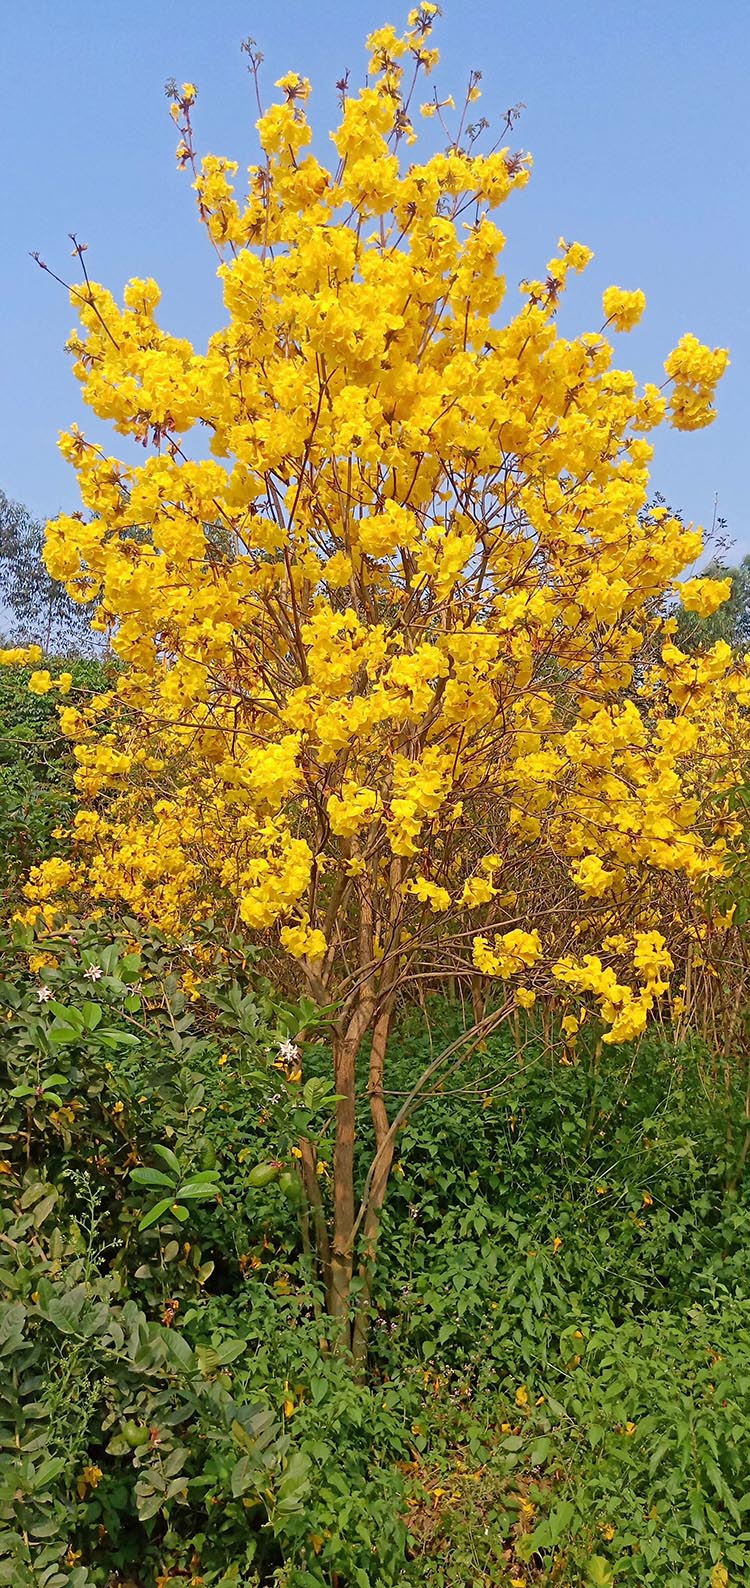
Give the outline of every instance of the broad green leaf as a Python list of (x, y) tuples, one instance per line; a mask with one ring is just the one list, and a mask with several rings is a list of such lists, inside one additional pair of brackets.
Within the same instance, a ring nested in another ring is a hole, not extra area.
[(130, 1178), (136, 1184), (152, 1187), (162, 1187), (173, 1188), (175, 1183), (170, 1177), (161, 1171), (146, 1167), (137, 1167), (131, 1171)]
[(168, 1212), (172, 1206), (172, 1197), (167, 1197), (159, 1201), (145, 1214), (141, 1218), (139, 1222), (139, 1229), (144, 1230), (152, 1226)]
[(170, 1170), (178, 1177), (183, 1173), (179, 1162), (174, 1152), (168, 1147), (161, 1144), (154, 1144), (153, 1150), (156, 1155), (160, 1157)]

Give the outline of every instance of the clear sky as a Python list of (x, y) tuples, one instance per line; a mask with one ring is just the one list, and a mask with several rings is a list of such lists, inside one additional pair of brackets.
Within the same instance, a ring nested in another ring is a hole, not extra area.
[[(509, 284), (542, 271), (561, 234), (592, 246), (596, 260), (566, 295), (565, 330), (599, 329), (601, 290), (611, 283), (645, 290), (648, 311), (637, 331), (618, 339), (618, 362), (659, 383), (663, 358), (686, 329), (712, 345), (729, 345), (733, 364), (719, 388), (719, 416), (711, 428), (691, 435), (658, 434), (653, 483), (694, 522), (711, 524), (716, 494), (738, 552), (750, 551), (750, 515), (745, 470), (750, 442), (750, 293), (747, 279), (750, 248), (749, 15), (744, 0), (446, 0), (435, 40), (442, 51), (437, 86), (460, 97), (470, 67), (483, 71), (482, 113), (498, 124), (506, 107), (522, 100), (527, 107), (511, 142), (534, 153), (532, 184), (501, 211)], [(153, 275), (163, 288), (162, 323), (200, 345), (220, 321), (214, 257), (193, 210), (189, 179), (175, 170), (175, 135), (163, 89), (169, 76), (199, 84), (195, 120), (198, 148), (250, 163), (256, 157), (253, 98), (239, 42), (251, 32), (265, 52), (266, 103), (275, 77), (292, 68), (312, 78), (319, 152), (335, 110), (335, 82), (347, 66), (357, 82), (364, 68), (364, 35), (385, 21), (402, 22), (408, 0), (67, 0), (5, 0), (2, 10), (3, 82), (0, 103), (4, 232), (0, 269), (4, 325), (0, 385), (0, 487), (43, 517), (78, 506), (74, 476), (56, 453), (56, 434), (75, 420), (114, 452), (117, 446), (84, 410), (62, 345), (74, 322), (65, 294), (28, 258), (33, 248), (62, 275), (73, 271), (68, 231), (87, 241), (90, 274), (119, 294), (127, 277)]]

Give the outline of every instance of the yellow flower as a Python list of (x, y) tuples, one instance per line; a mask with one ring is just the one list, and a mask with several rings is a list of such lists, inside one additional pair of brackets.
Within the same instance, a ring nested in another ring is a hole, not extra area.
[(77, 1490), (79, 1499), (83, 1500), (89, 1488), (95, 1489), (101, 1481), (103, 1474), (102, 1469), (96, 1465), (87, 1465), (77, 1480)]
[(419, 876), (411, 881), (408, 885), (409, 890), (421, 903), (428, 903), (431, 911), (436, 912), (447, 910), (450, 906), (451, 901), (450, 894), (445, 888), (432, 883), (423, 877)]
[(688, 611), (694, 612), (703, 618), (710, 616), (731, 596), (732, 581), (730, 577), (719, 579), (704, 577), (695, 577), (678, 585), (683, 607)]
[(685, 334), (665, 362), (664, 367), (668, 378), (674, 383), (669, 405), (671, 422), (677, 429), (690, 430), (702, 428), (714, 419), (712, 401), (715, 389), (729, 362), (728, 350), (718, 348), (713, 350), (699, 343), (693, 335)]
[(604, 867), (600, 858), (595, 855), (588, 855), (583, 858), (572, 871), (572, 876), (575, 883), (583, 892), (592, 897), (600, 897), (610, 888), (615, 876), (614, 871), (608, 870)]
[(473, 962), (476, 969), (487, 975), (497, 975), (507, 978), (534, 964), (541, 954), (541, 939), (536, 929), (529, 933), (518, 928), (496, 936), (492, 948), (488, 943), (487, 939), (481, 936), (473, 940)]
[(42, 649), (37, 645), (0, 649), (0, 665), (12, 666), (34, 665), (42, 660)]
[(280, 943), (295, 960), (307, 957), (312, 960), (321, 959), (325, 953), (327, 946), (325, 936), (321, 931), (310, 926), (309, 918), (306, 914), (298, 925), (283, 927), (280, 932)]
[(53, 680), (48, 670), (35, 670), (29, 679), (28, 688), (31, 693), (40, 696), (49, 692), (53, 687)]
[(612, 322), (615, 330), (623, 332), (631, 330), (641, 319), (646, 305), (645, 295), (641, 290), (628, 291), (615, 287), (610, 287), (604, 292), (602, 301), (605, 319)]

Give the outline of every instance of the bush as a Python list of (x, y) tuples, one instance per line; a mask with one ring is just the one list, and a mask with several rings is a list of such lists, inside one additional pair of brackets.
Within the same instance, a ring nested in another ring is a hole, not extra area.
[[(60, 732), (57, 714), (57, 695), (31, 695), (27, 685), (33, 668), (0, 666), (0, 891), (16, 892), (31, 866), (59, 849), (53, 838), (54, 830), (70, 821), (74, 805), (73, 775), (75, 766), (69, 743)], [(73, 699), (80, 691), (93, 692), (105, 688), (105, 669), (99, 661), (75, 659), (60, 664), (73, 674)]]
[[(25, 968), (32, 934), (18, 930), (16, 952), (4, 945), (8, 971), (0, 996), (6, 1031), (0, 1194), (0, 1346), (4, 1361), (0, 1469), (0, 1582), (79, 1588), (118, 1573), (200, 1572), (204, 1581), (324, 1583), (332, 1570), (362, 1582), (395, 1580), (404, 1558), (405, 1532), (394, 1453), (406, 1453), (403, 1409), (394, 1393), (362, 1389), (329, 1350), (295, 1212), (276, 1183), (260, 1199), (249, 1175), (277, 1138), (289, 1088), (274, 1062), (279, 1043), (294, 1027), (295, 1011), (275, 1006), (259, 976), (253, 993), (217, 973), (214, 1004), (192, 1002), (161, 943), (110, 936), (103, 923), (47, 939), (36, 985)], [(166, 1184), (172, 1201), (157, 1217)]]
[[(180, 1575), (209, 1586), (476, 1584), (595, 1588), (720, 1588), (749, 1574), (750, 1282), (747, 1253), (748, 1197), (736, 1160), (726, 1122), (742, 1099), (717, 1100), (701, 1049), (659, 1040), (569, 1064), (534, 1041), (495, 1036), (405, 1125), (384, 1224), (370, 1385), (359, 1384), (335, 1350), (292, 1181), (301, 1121), (317, 1142), (326, 1200), (331, 1096), (320, 1090), (326, 1055), (312, 1034), (307, 1101), (278, 1049), (309, 1019), (308, 1007), (281, 1004), (255, 962), (242, 966), (240, 944), (212, 945), (210, 929), (177, 946), (103, 919), (40, 938), (21, 926), (4, 946), (0, 1210), (0, 1581), (29, 1588), (90, 1588), (128, 1577), (150, 1586)], [(402, 1019), (393, 1082), (406, 1091), (431, 1041), (421, 1013)], [(456, 1033), (457, 1007), (438, 1001), (429, 1011), (433, 1040)]]

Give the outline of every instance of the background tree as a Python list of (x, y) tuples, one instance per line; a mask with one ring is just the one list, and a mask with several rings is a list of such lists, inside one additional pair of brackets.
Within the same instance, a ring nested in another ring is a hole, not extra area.
[(727, 643), (740, 655), (750, 647), (750, 555), (746, 555), (739, 564), (734, 565), (719, 558), (713, 558), (705, 567), (705, 575), (715, 581), (731, 580), (731, 594), (716, 611), (704, 617), (680, 607), (676, 613), (678, 625), (675, 638), (678, 645), (689, 651), (708, 647), (719, 641)]
[[(730, 780), (724, 702), (741, 724), (750, 685), (731, 676), (731, 650), (718, 644), (691, 666), (663, 628), (664, 597), (701, 550), (701, 537), (661, 507), (645, 514), (651, 448), (644, 435), (665, 419), (686, 430), (707, 424), (726, 355), (686, 335), (666, 361), (669, 395), (614, 367), (609, 332), (629, 331), (645, 308), (642, 292), (608, 288), (598, 329), (568, 341), (555, 328), (560, 293), (592, 256), (582, 244), (562, 242), (540, 279), (522, 284), (522, 308), (501, 325), (503, 236), (489, 214), (528, 181), (528, 159), (504, 147), (481, 153), (469, 118), (480, 89), (473, 73), (446, 152), (412, 163), (414, 84), (437, 63), (431, 36), (435, 4), (413, 9), (404, 36), (387, 27), (370, 36), (368, 86), (353, 95), (344, 81), (332, 172), (309, 153), (308, 81), (291, 73), (258, 124), (262, 152), (242, 206), (233, 193), (234, 163), (194, 154), (191, 83), (174, 92), (180, 161), (194, 172), (201, 217), (219, 257), (228, 319), (203, 354), (159, 328), (155, 282), (130, 281), (123, 305), (87, 278), (71, 291), (82, 325), (70, 345), (89, 406), (148, 450), (138, 467), (105, 456), (76, 429), (62, 441), (92, 518), (62, 517), (48, 529), (47, 568), (71, 590), (95, 598), (125, 671), (113, 693), (60, 717), (79, 760), (75, 859), (38, 868), (27, 891), (43, 913), (62, 894), (116, 902), (173, 933), (207, 917), (264, 945), (278, 981), (306, 991), (331, 1033), (336, 1120), (330, 1227), (311, 1140), (302, 1140), (302, 1171), (330, 1308), (358, 1355), (364, 1353), (369, 1283), (397, 1130), (438, 1070), (510, 1012), (557, 996), (571, 1036), (588, 1011), (602, 1018), (605, 1043), (632, 1039), (665, 992), (702, 883), (721, 869), (723, 851), (702, 796), (715, 770), (695, 767), (700, 724), (711, 721), (723, 776)], [(473, 979), (478, 994), (474, 1032), (433, 1059), (405, 1098), (390, 1099), (386, 1071), (390, 1027), (398, 999), (447, 975)], [(356, 1099), (366, 1086), (377, 1149), (368, 1167), (355, 1159)], [(705, 611), (719, 606), (726, 590), (704, 578), (687, 595)], [(209, 432), (212, 456), (189, 457), (189, 434)], [(451, 103), (436, 94), (421, 108), (446, 126)], [(352, 1277), (362, 1264), (351, 1336)], [(100, 712), (110, 713), (110, 731), (94, 734)], [(367, 1077), (357, 1066), (367, 1036)]]
[(22, 504), (12, 501), (0, 490), (0, 627), (11, 645), (22, 645), (31, 641), (41, 644), (46, 651), (57, 654), (78, 653), (91, 656), (96, 649), (91, 629), (91, 611), (74, 600), (64, 586), (50, 576), (43, 561), (44, 527)]
[[(0, 667), (0, 896), (6, 904), (18, 901), (30, 867), (59, 849), (59, 832), (75, 815), (76, 795), (73, 779), (76, 768), (70, 743), (61, 732), (56, 707), (56, 693), (34, 694), (28, 690), (31, 666)], [(109, 678), (99, 661), (74, 659), (70, 664), (70, 700), (105, 688)]]

